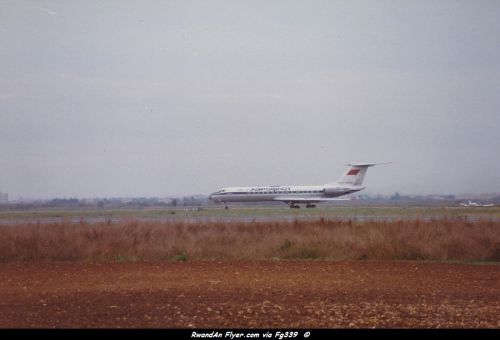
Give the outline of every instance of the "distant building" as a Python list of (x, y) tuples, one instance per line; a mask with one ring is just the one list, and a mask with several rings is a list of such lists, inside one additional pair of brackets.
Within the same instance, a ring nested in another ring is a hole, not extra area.
[(4, 193), (0, 192), (0, 204), (4, 203), (8, 203), (8, 193)]

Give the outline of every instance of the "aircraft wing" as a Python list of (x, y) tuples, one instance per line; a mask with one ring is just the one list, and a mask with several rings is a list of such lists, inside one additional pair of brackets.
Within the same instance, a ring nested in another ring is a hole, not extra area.
[(314, 197), (305, 197), (279, 196), (275, 198), (274, 197), (274, 201), (286, 202), (286, 203), (290, 202), (299, 203), (316, 203), (320, 202), (339, 201), (347, 201), (352, 199), (348, 197), (346, 198), (336, 198)]

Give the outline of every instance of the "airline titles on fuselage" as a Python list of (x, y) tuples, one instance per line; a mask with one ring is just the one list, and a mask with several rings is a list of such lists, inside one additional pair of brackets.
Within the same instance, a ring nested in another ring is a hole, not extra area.
[(283, 187), (279, 186), (281, 187), (252, 187), (250, 190), (250, 192), (278, 192), (283, 191), (290, 192), (292, 188), (288, 187)]

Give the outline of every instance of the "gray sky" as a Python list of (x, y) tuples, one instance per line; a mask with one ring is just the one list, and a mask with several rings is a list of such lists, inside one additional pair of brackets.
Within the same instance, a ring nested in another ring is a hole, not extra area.
[(15, 197), (167, 196), (173, 194), (207, 194), (223, 186), (327, 183), (338, 178), (349, 161), (395, 162), (370, 169), (365, 180), (367, 194), (407, 194), (500, 192), (500, 1), (91, 1), (40, 1), (0, 0), (0, 190)]

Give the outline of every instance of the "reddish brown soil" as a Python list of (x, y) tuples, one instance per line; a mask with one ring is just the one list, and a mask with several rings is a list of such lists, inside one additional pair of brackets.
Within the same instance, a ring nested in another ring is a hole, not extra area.
[(0, 264), (0, 328), (58, 327), (86, 327), (235, 328), (333, 328), (402, 327), (435, 328), (439, 327), (470, 328), (500, 328), (500, 265), (449, 264), (406, 262), (305, 262), (216, 262), (92, 264), (71, 263), (23, 264)]

